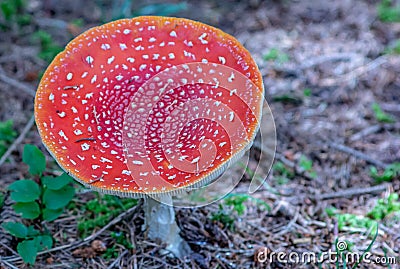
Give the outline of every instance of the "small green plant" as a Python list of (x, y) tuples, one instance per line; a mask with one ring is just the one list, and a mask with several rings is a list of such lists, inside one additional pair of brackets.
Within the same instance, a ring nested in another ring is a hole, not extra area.
[(53, 240), (50, 234), (43, 233), (39, 231), (40, 230), (35, 229), (33, 225), (27, 226), (21, 223), (15, 222), (6, 222), (1, 225), (6, 231), (20, 240), (17, 246), (17, 251), (25, 262), (29, 264), (34, 264), (36, 259), (37, 253), (46, 249), (50, 249), (53, 244)]
[(400, 6), (399, 4), (395, 4), (396, 1), (390, 0), (383, 0), (378, 4), (377, 9), (377, 11), (379, 19), (384, 22), (399, 22), (400, 20)]
[[(226, 196), (223, 200), (223, 204), (219, 204), (219, 209), (217, 212), (213, 213), (211, 218), (212, 220), (221, 222), (224, 226), (233, 231), (234, 225), (234, 219), (232, 215), (232, 211), (235, 212), (239, 216), (243, 215), (246, 209), (246, 205), (244, 203), (249, 200), (252, 201), (262, 209), (260, 210), (266, 210), (270, 211), (271, 209), (269, 205), (264, 201), (260, 199), (251, 196), (247, 194), (239, 193), (231, 193)], [(229, 207), (230, 209), (225, 208)]]
[(381, 108), (378, 103), (373, 103), (371, 106), (372, 109), (374, 113), (374, 115), (377, 121), (384, 123), (394, 123), (395, 121), (395, 120), (393, 116), (384, 112)]
[(0, 3), (0, 28), (3, 30), (7, 30), (11, 28), (14, 23), (20, 26), (26, 25), (31, 22), (31, 17), (26, 11), (26, 1), (22, 0), (2, 0)]
[(244, 203), (249, 200), (253, 202), (255, 204), (260, 207), (261, 210), (267, 210), (269, 211), (271, 209), (269, 205), (264, 201), (260, 199), (253, 197), (248, 194), (238, 193), (229, 193), (223, 200), (225, 205), (231, 207), (239, 216), (243, 215), (246, 209), (246, 207)]
[(373, 234), (375, 231), (376, 225), (376, 221), (370, 218), (358, 215), (346, 213), (344, 214), (338, 214), (336, 215), (338, 223), (338, 227), (340, 231), (344, 229), (344, 227), (363, 228), (370, 230), (371, 230)]
[(10, 145), (17, 135), (16, 131), (13, 128), (13, 121), (11, 120), (6, 120), (8, 121), (0, 122), (0, 156), (2, 156), (6, 151), (9, 145)]
[(338, 209), (332, 206), (329, 206), (331, 207), (327, 207), (325, 210), (325, 213), (330, 217), (332, 217), (338, 214)]
[(232, 216), (232, 215), (227, 212), (224, 208), (222, 204), (219, 205), (219, 210), (216, 212), (212, 213), (211, 220), (219, 222), (224, 225), (227, 229), (232, 230), (234, 229), (234, 223), (235, 219)]
[(289, 180), (294, 178), (294, 174), (292, 170), (285, 166), (283, 162), (277, 161), (273, 166), (274, 175), (276, 175), (276, 177), (275, 177), (279, 185), (282, 185), (288, 183)]
[(364, 216), (346, 213), (347, 214), (339, 214), (336, 209), (332, 210), (329, 215), (336, 215), (338, 222), (338, 226), (339, 230), (343, 230), (344, 227), (364, 228), (371, 231), (371, 233), (375, 233), (377, 226), (377, 221), (382, 221), (385, 217), (394, 213), (400, 212), (400, 206), (399, 195), (396, 193), (391, 193), (388, 197), (383, 199), (379, 199), (377, 203), (371, 211)]
[(299, 162), (299, 166), (305, 171), (309, 173), (309, 174), (312, 178), (316, 178), (317, 177), (317, 173), (316, 172), (313, 168), (313, 164), (312, 160), (309, 159), (304, 155), (303, 154), (300, 158)]
[[(42, 225), (42, 221), (54, 221), (62, 212), (66, 205), (70, 202), (74, 195), (74, 189), (71, 185), (72, 179), (66, 174), (57, 177), (47, 176), (43, 176), (46, 166), (46, 161), (44, 155), (36, 146), (27, 144), (24, 148), (23, 155), (23, 160), (29, 167), (29, 172), (34, 179), (24, 179), (16, 181), (9, 185), (10, 197), (14, 202), (13, 209), (32, 225), (26, 225), (21, 223), (11, 222), (5, 222), (2, 226), (7, 232), (19, 239), (17, 250), (26, 264), (34, 264), (38, 252), (52, 247), (53, 241), (51, 236)], [(39, 231), (35, 228), (35, 224), (40, 227)]]
[(397, 39), (391, 46), (385, 49), (385, 53), (388, 54), (394, 54), (399, 55), (400, 53), (400, 39)]
[(285, 53), (281, 51), (276, 48), (271, 48), (264, 56), (263, 54), (263, 59), (266, 61), (274, 61), (278, 63), (284, 63), (289, 61), (289, 56)]
[(111, 232), (110, 236), (114, 239), (116, 243), (112, 247), (106, 249), (106, 250), (102, 255), (103, 258), (107, 260), (108, 260), (119, 257), (118, 256), (118, 250), (116, 249), (116, 245), (117, 244), (124, 247), (124, 249), (129, 249), (129, 250), (133, 249), (133, 245), (128, 241), (126, 234), (125, 234), (121, 232)]
[(40, 44), (40, 51), (38, 55), (39, 57), (47, 62), (51, 62), (55, 56), (63, 50), (63, 48), (55, 43), (51, 35), (43, 30), (39, 30), (33, 34), (33, 41)]
[(2, 192), (0, 192), (0, 209), (3, 207), (5, 199), (5, 194)]
[(80, 28), (84, 26), (85, 24), (84, 20), (81, 18), (76, 18), (78, 19), (73, 19), (70, 23), (70, 24), (75, 26), (76, 27)]
[(280, 102), (284, 104), (287, 104), (300, 105), (303, 101), (300, 97), (296, 96), (293, 92), (289, 92), (284, 94), (278, 95), (273, 96), (272, 99), (275, 102)]
[(377, 182), (375, 183), (389, 182), (396, 178), (396, 177), (400, 176), (400, 163), (398, 162), (390, 165), (381, 173), (380, 174), (375, 166), (371, 166), (370, 169), (370, 176)]
[(400, 211), (400, 207), (399, 194), (395, 193), (391, 193), (387, 198), (381, 199), (378, 200), (377, 205), (366, 215), (372, 219), (377, 220), (381, 220), (385, 218), (387, 216), (393, 213), (398, 212)]
[(304, 98), (305, 97), (310, 97), (312, 94), (312, 92), (310, 88), (305, 88), (303, 91)]
[(81, 237), (86, 237), (90, 233), (96, 228), (105, 226), (110, 220), (120, 214), (127, 209), (137, 205), (138, 199), (121, 198), (111, 195), (103, 195), (96, 193), (97, 197), (91, 200), (86, 203), (81, 205), (71, 204), (70, 207), (86, 212), (78, 222), (78, 232)]

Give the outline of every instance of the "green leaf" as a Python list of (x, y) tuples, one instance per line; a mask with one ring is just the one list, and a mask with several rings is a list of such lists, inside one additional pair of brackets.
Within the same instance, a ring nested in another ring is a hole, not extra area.
[(15, 16), (16, 11), (14, 6), (9, 4), (9, 3), (4, 2), (0, 4), (0, 8), (4, 17), (6, 21), (10, 21), (13, 16), (14, 14)]
[(40, 194), (40, 190), (39, 185), (35, 182), (31, 180), (18, 180), (11, 184), (8, 188), (11, 192), (11, 199), (12, 199), (17, 202), (30, 202), (34, 201), (39, 198)]
[(289, 57), (286, 53), (282, 52), (276, 48), (272, 48), (266, 53), (268, 54), (263, 55), (263, 59), (266, 61), (276, 61), (280, 63), (284, 63), (289, 61)]
[(3, 207), (4, 203), (5, 197), (4, 193), (0, 193), (0, 209)]
[(33, 175), (41, 175), (45, 169), (46, 165), (46, 162), (44, 154), (34, 145), (27, 144), (24, 146), (23, 157), (23, 162), (27, 164), (29, 167), (29, 173)]
[(391, 115), (384, 112), (381, 108), (378, 103), (373, 103), (371, 107), (374, 113), (375, 117), (379, 122), (386, 123), (393, 123), (395, 122), (395, 118)]
[(15, 204), (14, 203), (13, 207), (16, 212), (22, 214), (22, 217), (26, 219), (34, 219), (40, 216), (40, 209), (38, 203), (36, 202), (29, 202), (25, 203), (21, 202), (19, 202)]
[(50, 177), (48, 176), (42, 177), (42, 184), (46, 186), (48, 189), (55, 190), (59, 190), (65, 186), (69, 183), (72, 182), (72, 178), (68, 175), (64, 173), (60, 176), (56, 177)]
[(43, 210), (43, 219), (47, 221), (52, 221), (56, 219), (62, 214), (63, 210), (64, 209), (54, 209), (56, 210), (46, 208), (44, 209)]
[(38, 251), (42, 251), (51, 248), (53, 244), (53, 240), (51, 236), (49, 235), (40, 235), (35, 238), (36, 240), (36, 247)]
[(72, 199), (74, 195), (75, 191), (73, 187), (68, 185), (58, 190), (56, 190), (46, 189), (43, 195), (43, 201), (46, 206), (46, 208), (53, 209), (59, 209), (65, 207)]
[(303, 95), (306, 97), (310, 97), (312, 93), (311, 89), (309, 88), (305, 88), (303, 91)]
[(400, 20), (400, 6), (393, 0), (383, 0), (378, 4), (377, 9), (377, 11), (379, 19), (384, 22), (399, 22)]
[(302, 168), (306, 171), (310, 171), (311, 170), (313, 165), (312, 161), (307, 158), (306, 156), (302, 155), (300, 158), (299, 164), (301, 168)]
[(32, 240), (25, 240), (19, 243), (17, 247), (17, 250), (24, 262), (33, 265), (35, 262), (36, 258), (38, 249), (37, 250), (36, 240), (34, 239)]
[(325, 210), (326, 214), (330, 217), (332, 217), (337, 214), (337, 210), (338, 212), (337, 208), (330, 206), (332, 207), (327, 207)]
[(8, 142), (12, 142), (12, 140), (16, 137), (17, 133), (14, 131), (13, 126), (13, 121), (11, 120), (6, 120), (8, 121), (0, 122), (0, 140), (2, 140)]
[(370, 168), (370, 176), (375, 179), (376, 182), (379, 183), (386, 181), (390, 181), (395, 178), (398, 176), (396, 175), (400, 175), (400, 163), (394, 163), (385, 168), (384, 172), (380, 174), (377, 169), (376, 167), (372, 166)]
[(6, 222), (2, 224), (2, 226), (3, 228), (12, 235), (18, 238), (26, 238), (28, 233), (28, 229), (24, 224), (16, 222)]
[(38, 235), (39, 235), (39, 231), (38, 230), (33, 227), (35, 226), (30, 225), (32, 226), (28, 226), (27, 231), (27, 235), (28, 237), (32, 237)]

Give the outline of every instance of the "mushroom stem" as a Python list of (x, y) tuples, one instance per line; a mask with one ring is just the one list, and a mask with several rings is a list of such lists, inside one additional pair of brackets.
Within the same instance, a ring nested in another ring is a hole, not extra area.
[(176, 257), (181, 258), (190, 254), (191, 250), (186, 241), (184, 241), (180, 235), (180, 229), (177, 224), (175, 218), (175, 212), (173, 207), (171, 206), (172, 202), (172, 197), (169, 195), (163, 195), (159, 197), (160, 201), (158, 201), (148, 196), (144, 200), (144, 206), (145, 222), (142, 229), (146, 230), (148, 239), (159, 240), (166, 244), (166, 249), (174, 254)]

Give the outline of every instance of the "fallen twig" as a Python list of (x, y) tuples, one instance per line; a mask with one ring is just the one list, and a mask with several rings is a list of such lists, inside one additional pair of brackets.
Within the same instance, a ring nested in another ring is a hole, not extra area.
[(34, 97), (36, 93), (34, 89), (31, 87), (27, 85), (9, 77), (1, 70), (0, 71), (0, 80), (1, 80), (6, 83), (21, 90), (22, 91), (31, 96)]
[(5, 260), (0, 257), (0, 264), (2, 263), (12, 269), (17, 269), (19, 268), (15, 266), (10, 263), (9, 262)]
[(336, 77), (331, 77), (323, 79), (320, 80), (319, 85), (321, 87), (330, 87), (356, 78), (378, 67), (387, 62), (387, 57), (388, 56), (384, 55), (373, 60), (368, 63), (353, 70), (343, 75)]
[[(304, 70), (320, 65), (326, 62), (347, 61), (353, 61), (357, 58), (362, 58), (362, 55), (355, 53), (334, 53), (328, 54), (318, 56), (304, 61), (300, 64), (287, 66), (282, 66), (282, 64), (274, 64), (270, 67), (277, 71), (284, 72), (290, 74), (295, 74), (296, 76), (300, 76), (300, 73)], [(262, 75), (267, 75), (266, 70), (262, 70)]]
[(382, 162), (374, 159), (367, 155), (357, 150), (351, 148), (344, 145), (339, 144), (332, 142), (328, 144), (330, 147), (349, 154), (355, 156), (356, 158), (364, 160), (369, 163), (379, 167), (382, 168), (387, 168), (388, 166), (388, 164)]
[(382, 184), (375, 186), (371, 187), (361, 188), (358, 187), (330, 193), (321, 194), (314, 196), (314, 199), (319, 200), (329, 199), (347, 197), (358, 195), (375, 193), (382, 192), (388, 189), (391, 185), (389, 184)]
[(25, 126), (21, 133), (17, 138), (2, 156), (0, 159), (0, 166), (4, 163), (9, 156), (16, 148), (22, 141), (25, 137), (33, 125), (35, 121), (33, 114), (30, 119)]
[(116, 266), (120, 261), (128, 252), (128, 250), (126, 250), (122, 252), (121, 255), (117, 256), (119, 257), (115, 259), (107, 268), (107, 269), (111, 269), (115, 267), (113, 266)]
[(400, 124), (398, 123), (394, 123), (396, 124), (378, 124), (370, 126), (352, 135), (349, 139), (350, 142), (356, 141), (360, 139), (365, 136), (378, 132), (382, 130), (390, 130), (388, 131), (395, 130), (399, 130), (400, 128)]
[(359, 132), (358, 132), (351, 136), (349, 140), (352, 142), (356, 141), (360, 139), (365, 136), (367, 136), (374, 133), (379, 132), (382, 128), (383, 127), (379, 124), (375, 125), (373, 125), (368, 127), (364, 129)]

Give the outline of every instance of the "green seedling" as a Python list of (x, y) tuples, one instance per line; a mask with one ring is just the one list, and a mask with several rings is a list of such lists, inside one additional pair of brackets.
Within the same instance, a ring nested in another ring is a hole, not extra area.
[(374, 113), (374, 115), (377, 121), (384, 123), (393, 123), (395, 122), (395, 118), (391, 115), (384, 112), (381, 108), (378, 103), (373, 103), (371, 106), (372, 109)]
[(363, 228), (361, 229), (371, 230), (373, 234), (375, 231), (376, 225), (376, 221), (370, 218), (358, 215), (346, 213), (344, 214), (337, 214), (336, 217), (337, 217), (338, 225), (339, 230), (343, 231), (344, 227)]
[(230, 213), (225, 210), (222, 204), (219, 205), (219, 210), (216, 212), (212, 213), (211, 220), (218, 222), (220, 222), (226, 228), (232, 231), (234, 230), (234, 222), (235, 220)]
[(11, 120), (6, 120), (8, 121), (0, 122), (0, 156), (2, 156), (6, 151), (8, 147), (13, 141), (17, 135), (17, 134), (13, 127), (13, 121)]
[[(223, 204), (219, 204), (219, 210), (215, 213), (213, 213), (211, 219), (219, 222), (232, 231), (234, 228), (234, 219), (232, 216), (232, 211), (235, 212), (239, 216), (243, 215), (247, 208), (245, 204), (246, 201), (250, 201), (254, 202), (258, 206), (259, 206), (261, 210), (266, 210), (270, 211), (271, 207), (264, 201), (260, 199), (251, 196), (247, 194), (237, 193), (235, 194), (231, 193), (226, 196), (223, 200)], [(230, 209), (226, 208), (229, 207)]]
[(378, 4), (377, 9), (377, 11), (379, 19), (384, 22), (399, 22), (400, 20), (400, 5), (395, 3), (397, 2), (396, 1), (390, 0), (383, 0)]
[(286, 93), (288, 94), (276, 95), (272, 97), (272, 98), (274, 102), (280, 102), (284, 104), (288, 104), (299, 105), (303, 102), (301, 98), (296, 96), (294, 93)]
[(305, 171), (309, 173), (310, 177), (314, 178), (318, 177), (317, 176), (316, 170), (315, 172), (313, 168), (313, 164), (312, 160), (308, 159), (306, 156), (302, 155), (300, 158), (299, 162), (299, 166)]
[(400, 53), (400, 39), (397, 39), (394, 43), (394, 44), (389, 47), (385, 49), (385, 53), (388, 54), (394, 54), (399, 55)]
[(232, 208), (239, 216), (243, 215), (246, 209), (245, 203), (246, 201), (250, 201), (257, 205), (262, 210), (266, 210), (270, 211), (271, 209), (269, 205), (264, 201), (262, 200), (249, 195), (250, 194), (236, 193), (229, 193), (223, 200), (225, 205), (228, 206), (232, 207)]
[(117, 249), (116, 245), (112, 245), (111, 247), (107, 247), (106, 251), (102, 254), (102, 256), (105, 260), (109, 260), (117, 258), (119, 255), (119, 253)]
[(27, 144), (24, 148), (23, 155), (23, 160), (29, 167), (29, 172), (35, 180), (27, 179), (22, 179), (14, 182), (7, 187), (10, 192), (10, 197), (14, 202), (13, 209), (29, 222), (34, 223), (40, 227), (40, 231), (36, 229), (34, 224), (27, 226), (21, 223), (9, 222), (5, 222), (2, 226), (7, 232), (16, 237), (19, 241), (17, 248), (18, 253), (20, 254), (25, 263), (34, 264), (38, 252), (52, 247), (53, 240), (50, 234), (43, 232), (42, 221), (53, 221), (61, 214), (66, 206), (72, 199), (75, 193), (74, 189), (71, 185), (72, 179), (66, 174), (57, 177), (47, 176), (43, 176), (46, 166), (46, 161), (44, 155), (36, 146)]
[(369, 217), (374, 220), (382, 220), (387, 216), (397, 212), (400, 212), (400, 207), (399, 194), (395, 193), (391, 193), (387, 198), (381, 199), (378, 200), (377, 205), (366, 215)]
[(73, 19), (70, 23), (70, 24), (80, 28), (84, 26), (85, 24), (83, 19), (81, 18), (76, 18), (78, 19)]
[(52, 61), (55, 56), (63, 50), (63, 48), (55, 43), (51, 35), (45, 31), (39, 30), (33, 34), (33, 42), (39, 43), (40, 47), (40, 51), (38, 55), (39, 57), (49, 63)]
[(363, 228), (371, 231), (371, 233), (375, 233), (376, 225), (377, 221), (381, 221), (387, 216), (396, 213), (400, 212), (400, 206), (399, 195), (396, 193), (391, 193), (388, 197), (383, 199), (379, 199), (377, 203), (372, 210), (368, 212), (366, 216), (362, 216), (353, 214), (338, 214), (336, 209), (330, 214), (336, 215), (338, 222), (338, 226), (339, 230), (343, 230), (344, 227)]
[(110, 220), (120, 214), (124, 211), (136, 205), (138, 201), (137, 199), (124, 198), (120, 198), (112, 195), (101, 195), (97, 193), (96, 194), (97, 197), (93, 199), (82, 205), (71, 205), (76, 209), (85, 212), (81, 219), (78, 222), (78, 232), (81, 237), (85, 237), (89, 234), (96, 228), (105, 226)]
[(332, 206), (329, 206), (331, 207), (327, 207), (325, 210), (325, 213), (330, 217), (332, 217), (338, 214), (338, 209)]
[(304, 98), (305, 97), (310, 97), (312, 94), (312, 90), (309, 88), (305, 88), (303, 91)]
[(129, 250), (133, 249), (133, 246), (129, 241), (126, 234), (121, 232), (111, 232), (110, 236), (114, 239), (116, 244), (113, 244), (112, 247), (106, 249), (106, 250), (102, 255), (103, 258), (107, 260), (113, 259), (118, 257), (118, 253), (119, 253), (116, 247), (117, 245), (121, 246), (125, 249), (129, 249)]
[(385, 168), (385, 170), (381, 173), (380, 174), (375, 166), (371, 166), (370, 169), (370, 176), (377, 182), (375, 183), (389, 182), (396, 178), (400, 176), (400, 163), (394, 163)]
[(289, 56), (285, 53), (275, 48), (271, 48), (264, 56), (263, 54), (263, 59), (266, 61), (274, 61), (278, 63), (284, 63), (289, 61)]
[(26, 11), (26, 1), (22, 0), (2, 0), (0, 3), (0, 29), (5, 30), (11, 29), (13, 24), (14, 25), (22, 26), (27, 25), (31, 22), (31, 17)]
[(278, 161), (273, 165), (274, 176), (275, 175), (276, 175), (276, 179), (279, 185), (283, 185), (289, 182), (289, 180), (294, 178), (294, 174), (292, 170), (291, 172), (291, 169), (285, 166), (282, 162)]

